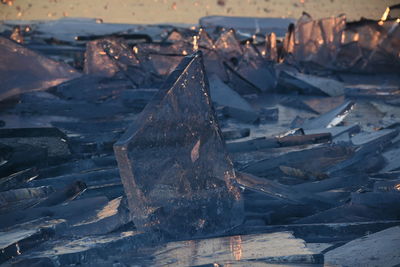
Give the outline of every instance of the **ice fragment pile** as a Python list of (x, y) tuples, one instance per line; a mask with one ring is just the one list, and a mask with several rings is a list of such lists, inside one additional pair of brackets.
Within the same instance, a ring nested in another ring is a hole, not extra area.
[[(127, 25), (102, 23), (96, 20), (72, 19), (44, 22), (1, 22), (0, 52), (0, 144), (0, 262), (6, 266), (113, 265), (128, 265), (156, 266), (170, 264), (177, 266), (239, 266), (279, 264), (285, 266), (319, 266), (323, 264), (396, 266), (400, 264), (396, 236), (400, 222), (400, 138), (399, 37), (399, 21), (394, 12), (399, 6), (388, 7), (381, 19), (350, 22), (343, 16), (315, 20), (305, 13), (299, 20), (213, 17), (202, 18), (198, 26), (188, 28), (165, 25)], [(348, 257), (348, 251), (356, 251), (358, 256)]]

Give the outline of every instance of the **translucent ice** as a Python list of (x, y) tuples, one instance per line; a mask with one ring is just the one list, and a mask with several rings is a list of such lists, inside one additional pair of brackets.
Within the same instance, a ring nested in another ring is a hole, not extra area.
[(116, 144), (114, 148), (133, 221), (140, 230), (154, 230), (166, 233), (172, 238), (194, 236), (202, 236), (222, 232), (242, 222), (242, 206), (240, 191), (234, 186), (235, 174), (231, 161), (227, 155), (219, 127), (212, 108), (207, 79), (205, 74), (201, 51), (191, 56), (186, 57), (170, 76), (160, 91), (146, 107), (139, 117)]
[(0, 37), (0, 80), (3, 82), (0, 90), (0, 101), (11, 96), (30, 91), (39, 90), (44, 90), (63, 82), (80, 76), (80, 74), (73, 68), (63, 63), (57, 62), (43, 56), (8, 39)]

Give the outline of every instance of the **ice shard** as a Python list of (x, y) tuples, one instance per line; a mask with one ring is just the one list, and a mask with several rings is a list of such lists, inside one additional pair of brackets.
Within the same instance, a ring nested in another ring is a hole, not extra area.
[(342, 40), (340, 48), (336, 57), (336, 67), (340, 69), (345, 69), (360, 72), (370, 72), (368, 73), (384, 72), (388, 73), (393, 72), (398, 72), (398, 67), (400, 63), (398, 55), (399, 47), (399, 41), (400, 33), (399, 20), (386, 20), (381, 19), (381, 21), (363, 20), (347, 23), (346, 28), (342, 35)]
[(283, 87), (288, 90), (296, 91), (302, 94), (321, 95), (335, 96), (339, 96), (344, 94), (344, 87), (343, 83), (333, 79), (325, 78), (312, 75), (309, 75), (298, 72), (285, 71), (281, 71), (279, 77), (278, 82), (279, 86)]
[(225, 60), (229, 62), (234, 66), (236, 66), (241, 58), (242, 58), (243, 52), (242, 47), (241, 47), (239, 42), (236, 37), (235, 31), (231, 28), (230, 30), (223, 32), (216, 41), (215, 44), (215, 48), (221, 56)]
[(59, 190), (51, 194), (43, 201), (39, 203), (36, 207), (48, 207), (56, 205), (61, 204), (64, 202), (68, 202), (73, 200), (87, 189), (87, 187), (85, 183), (80, 181), (77, 181), (67, 186), (61, 190)]
[(251, 123), (257, 121), (259, 117), (255, 109), (243, 98), (239, 94), (224, 83), (214, 74), (212, 74), (209, 79), (210, 87), (210, 92), (212, 101), (218, 105), (223, 106), (222, 112), (224, 116), (234, 118), (240, 121), (245, 122)]
[(213, 49), (214, 43), (214, 42), (210, 36), (208, 34), (203, 28), (200, 28), (199, 31), (197, 38), (197, 45), (200, 47), (209, 49)]
[(235, 185), (235, 172), (231, 161), (226, 153), (222, 137), (211, 102), (207, 78), (205, 73), (201, 51), (185, 58), (177, 68), (169, 77), (161, 89), (128, 130), (114, 146), (122, 180), (132, 218), (137, 228), (146, 231), (159, 231), (172, 238), (183, 238), (191, 236), (203, 236), (222, 232), (242, 223), (242, 204), (240, 191)]
[(117, 63), (105, 52), (103, 46), (105, 42), (110, 40), (96, 40), (88, 43), (86, 45), (84, 72), (87, 74), (92, 74), (107, 77), (111, 77), (115, 75), (119, 71), (119, 67)]
[(120, 73), (135, 86), (139, 87), (154, 82), (154, 79), (157, 80), (157, 76), (153, 67), (146, 62), (140, 60), (134, 50), (130, 49), (129, 45), (125, 43), (122, 39), (112, 38), (102, 38), (104, 39), (95, 40), (87, 43), (87, 46), (85, 55), (84, 72), (87, 74), (104, 77), (112, 77), (118, 73)]
[(198, 36), (194, 39), (193, 44), (193, 48), (196, 48), (196, 46), (203, 52), (204, 58), (204, 63), (206, 67), (207, 74), (215, 74), (219, 76), (221, 80), (226, 81), (228, 80), (227, 74), (224, 67), (222, 62), (222, 58), (219, 53), (215, 48), (215, 44), (214, 41), (202, 27), (199, 30)]
[[(388, 19), (388, 14), (384, 15), (379, 21), (364, 19), (353, 22), (346, 22), (346, 17), (342, 15), (335, 17), (313, 20), (308, 14), (305, 14), (297, 21), (295, 29), (295, 42), (293, 51), (294, 59), (301, 65), (305, 63), (309, 66), (317, 66), (330, 69), (372, 73), (381, 72), (398, 72), (399, 60), (398, 54), (399, 48), (399, 38), (400, 34), (399, 19)], [(390, 12), (391, 6), (386, 10)]]
[(276, 34), (273, 32), (266, 36), (264, 55), (263, 55), (267, 60), (274, 61), (278, 61), (278, 50), (277, 45)]
[(329, 66), (335, 58), (340, 46), (342, 34), (345, 29), (346, 24), (346, 20), (345, 16), (334, 17), (317, 20), (312, 20), (310, 16), (305, 14), (296, 22), (295, 31), (294, 57), (297, 62), (308, 62), (323, 66)]
[(11, 36), (10, 34), (10, 39), (18, 43), (23, 44), (24, 42), (24, 38), (22, 33), (21, 32), (21, 27), (17, 26), (13, 29)]
[(80, 76), (80, 74), (73, 68), (63, 63), (57, 62), (45, 57), (6, 38), (0, 37), (0, 79), (2, 82), (0, 93), (0, 101), (12, 96), (29, 91), (40, 90), (44, 90), (57, 85), (63, 82)]
[(348, 114), (352, 109), (355, 103), (351, 101), (348, 101), (343, 104), (338, 106), (330, 111), (323, 114), (316, 118), (307, 120), (302, 124), (302, 128), (306, 130), (322, 128), (324, 127), (326, 128), (330, 128), (335, 126), (342, 122), (343, 120)]
[(242, 59), (238, 64), (236, 70), (240, 75), (244, 77), (262, 91), (266, 91), (275, 88), (275, 71), (272, 65), (264, 59), (255, 46), (248, 41), (243, 47), (243, 55)]
[(209, 77), (210, 88), (210, 92), (212, 101), (222, 106), (227, 106), (242, 110), (251, 112), (255, 113), (256, 112), (248, 102), (243, 98), (235, 91), (233, 90), (227, 85), (220, 80), (219, 77), (214, 74)]
[(41, 186), (43, 187), (23, 188), (17, 189), (0, 192), (0, 214), (4, 214), (20, 209), (25, 209), (31, 207), (36, 204), (43, 200), (55, 191), (49, 186)]
[[(12, 174), (5, 177), (1, 177), (0, 180), (0, 192), (7, 191), (20, 186), (27, 182), (31, 181), (38, 177), (37, 171), (33, 168), (30, 168), (23, 170)], [(0, 169), (3, 173), (4, 173), (4, 169)], [(20, 162), (16, 162), (19, 163), (20, 165)], [(6, 171), (8, 171), (7, 168)], [(23, 155), (18, 155), (21, 156)]]

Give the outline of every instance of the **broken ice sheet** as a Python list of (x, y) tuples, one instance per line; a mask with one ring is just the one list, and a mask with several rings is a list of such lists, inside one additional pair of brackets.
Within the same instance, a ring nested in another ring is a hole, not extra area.
[(347, 23), (345, 31), (342, 34), (342, 45), (336, 58), (336, 64), (338, 68), (345, 69), (345, 68), (357, 71), (374, 73), (379, 72), (398, 72), (397, 68), (400, 63), (398, 56), (398, 53), (400, 45), (398, 41), (400, 36), (400, 32), (399, 21), (393, 20), (390, 21), (385, 19), (380, 21), (364, 20), (356, 21), (358, 22)]
[(126, 203), (126, 199), (121, 196), (111, 200), (104, 206), (98, 209), (96, 215), (88, 218), (71, 226), (71, 234), (74, 236), (79, 236), (96, 235), (100, 234), (109, 233), (125, 224), (129, 223), (129, 212)]
[(344, 15), (316, 20), (314, 20), (307, 14), (303, 14), (296, 24), (295, 31), (294, 59), (301, 64), (306, 63), (307, 66), (317, 66), (337, 70), (349, 70), (359, 72), (398, 72), (398, 67), (400, 63), (398, 56), (400, 29), (398, 20), (389, 20), (383, 17), (380, 21), (376, 21), (363, 19), (359, 21), (346, 23), (346, 19)]
[(75, 182), (67, 186), (61, 190), (57, 190), (57, 191), (51, 194), (43, 201), (39, 203), (36, 207), (46, 207), (61, 204), (64, 202), (68, 202), (73, 200), (78, 196), (84, 192), (87, 188), (86, 184), (82, 182), (78, 181)]
[(55, 93), (62, 98), (69, 100), (82, 100), (93, 103), (100, 103), (107, 100), (111, 99), (116, 98), (123, 92), (127, 89), (132, 89), (134, 86), (130, 81), (123, 77), (119, 77), (107, 78), (98, 76), (90, 75), (84, 75), (79, 78), (63, 83), (56, 87)]
[[(119, 71), (119, 67), (115, 60), (108, 55), (104, 50), (104, 47), (108, 41), (110, 44), (118, 44), (117, 40), (111, 39), (112, 40), (104, 39), (99, 40), (91, 41), (86, 44), (84, 71), (87, 74), (91, 74), (108, 77), (112, 77), (112, 76)], [(131, 53), (133, 57), (133, 53), (131, 52)], [(131, 59), (136, 59), (135, 57)]]
[(168, 34), (167, 38), (165, 38), (164, 42), (178, 42), (182, 41), (189, 42), (191, 41), (193, 37), (196, 33), (195, 31), (190, 29), (184, 28), (175, 28)]
[(141, 61), (138, 57), (137, 53), (128, 46), (122, 39), (112, 38), (106, 38), (97, 40), (86, 43), (87, 47), (85, 55), (84, 73), (105, 77), (112, 77), (118, 73), (120, 73), (135, 86), (147, 85), (157, 79), (155, 71), (152, 65), (147, 64), (144, 60)]
[(400, 242), (399, 236), (400, 236), (400, 226), (396, 226), (373, 234), (369, 234), (363, 237), (354, 240), (344, 245), (329, 251), (325, 255), (326, 263), (330, 266), (398, 266), (400, 263), (400, 256), (399, 252)]
[(249, 128), (245, 128), (243, 129), (236, 129), (228, 131), (224, 131), (223, 134), (224, 139), (227, 140), (239, 139), (241, 138), (248, 137), (250, 134), (250, 130)]
[(223, 32), (216, 41), (215, 44), (215, 48), (220, 55), (227, 61), (236, 66), (241, 58), (243, 54), (243, 51), (238, 40), (237, 40), (235, 32), (232, 28), (230, 30)]
[[(48, 162), (48, 153), (47, 149), (39, 146), (34, 146), (27, 144), (20, 144), (14, 147), (2, 145), (0, 145), (0, 151), (7, 154), (2, 160), (2, 165), (0, 166), (0, 170), (1, 176), (6, 176), (4, 180), (3, 178), (0, 183), (2, 184), (0, 187), (1, 190), (7, 190), (13, 188), (18, 185), (22, 184), (28, 180), (34, 179), (37, 175), (36, 167), (41, 167), (45, 166)], [(3, 147), (7, 150), (5, 152)]]
[(0, 36), (0, 79), (2, 82), (0, 93), (0, 101), (12, 96), (20, 94), (25, 92), (37, 90), (44, 90), (68, 80), (79, 77), (80, 75), (76, 70), (65, 64), (54, 61), (39, 54), (12, 41)]
[(266, 91), (275, 88), (275, 71), (272, 65), (267, 61), (263, 58), (255, 46), (248, 41), (242, 48), (243, 52), (243, 57), (238, 63), (236, 70), (240, 75), (244, 77), (262, 91)]
[(13, 147), (17, 147), (23, 144), (30, 145), (39, 148), (43, 148), (47, 149), (48, 157), (58, 157), (62, 158), (67, 157), (71, 154), (68, 147), (67, 136), (63, 132), (56, 128), (50, 127), (41, 127), (39, 128), (12, 128), (0, 129), (0, 143)]
[(251, 112), (255, 113), (256, 112), (248, 102), (243, 98), (235, 91), (233, 90), (227, 85), (220, 80), (219, 77), (213, 74), (209, 79), (210, 86), (210, 90), (212, 101), (222, 106), (227, 106), (242, 110)]
[(348, 101), (343, 104), (338, 106), (330, 111), (323, 114), (318, 117), (313, 119), (309, 119), (302, 123), (301, 127), (306, 130), (322, 128), (330, 128), (340, 124), (349, 113), (352, 109), (355, 103), (351, 101)]
[(84, 119), (92, 118), (99, 118), (103, 119), (112, 117), (123, 112), (127, 112), (127, 108), (123, 107), (122, 103), (118, 103), (118, 101), (109, 101), (100, 105), (96, 103), (90, 103), (81, 100), (77, 101), (69, 101), (65, 99), (62, 99), (52, 94), (45, 92), (34, 92), (25, 94), (20, 97), (20, 102), (15, 107), (14, 113), (19, 114), (23, 114), (51, 116), (72, 117)]
[(303, 14), (296, 24), (295, 29), (295, 36), (294, 57), (297, 62), (311, 62), (323, 66), (331, 65), (340, 44), (340, 39), (346, 25), (346, 20), (345, 16), (334, 17), (317, 20), (312, 20), (308, 14)]
[(302, 94), (321, 95), (338, 96), (344, 94), (344, 85), (340, 82), (336, 80), (310, 75), (304, 74), (299, 72), (285, 71), (281, 71), (279, 75), (278, 84), (286, 89), (291, 90), (297, 91)]
[(105, 196), (97, 197), (76, 200), (60, 205), (53, 206), (47, 207), (42, 207), (32, 208), (24, 210), (15, 210), (6, 214), (0, 214), (0, 228), (4, 228), (42, 218), (43, 218), (45, 214), (48, 218), (61, 219), (65, 219), (68, 221), (69, 225), (73, 225), (89, 218), (97, 216), (98, 210), (107, 205), (109, 201)]
[(160, 231), (173, 238), (182, 238), (190, 236), (203, 236), (225, 231), (242, 222), (242, 203), (239, 190), (234, 185), (235, 173), (231, 162), (227, 155), (211, 103), (207, 79), (205, 75), (201, 51), (191, 56), (186, 57), (168, 79), (163, 87), (114, 147), (126, 195), (133, 220), (138, 229)]
[(219, 76), (222, 81), (227, 81), (227, 74), (222, 63), (222, 59), (219, 53), (215, 49), (214, 41), (202, 27), (199, 30), (198, 36), (195, 36), (193, 40), (193, 48), (194, 50), (198, 49), (203, 52), (204, 58), (204, 63), (206, 67), (207, 74), (215, 74)]
[(400, 162), (399, 158), (400, 156), (400, 150), (397, 146), (395, 149), (390, 149), (392, 150), (387, 151), (382, 154), (385, 159), (386, 163), (386, 165), (383, 170), (380, 171), (382, 172), (386, 172), (395, 171), (400, 169)]
[[(321, 173), (325, 172), (334, 166), (348, 159), (354, 155), (354, 148), (348, 146), (334, 145), (312, 145), (305, 148), (300, 147), (294, 148), (285, 148), (262, 150), (245, 153), (236, 153), (232, 154), (232, 158), (239, 167), (239, 170), (255, 175), (263, 177), (274, 177), (274, 179), (285, 175), (279, 167), (280, 166), (284, 166), (305, 171), (312, 173)], [(312, 157), (313, 161), (309, 161), (310, 157)]]
[(296, 22), (292, 19), (288, 18), (265, 18), (243, 17), (217, 16), (208, 16), (200, 19), (199, 23), (203, 27), (207, 29), (212, 30), (220, 28), (234, 28), (241, 32), (241, 34), (250, 37), (254, 34), (261, 32), (270, 34), (271, 33), (275, 33), (279, 37), (283, 37), (290, 23)]
[(256, 94), (261, 92), (261, 89), (259, 88), (254, 84), (239, 73), (231, 66), (228, 63), (224, 62), (223, 64), (226, 70), (229, 82), (228, 84), (236, 91), (240, 94)]
[(278, 121), (279, 117), (279, 109), (277, 108), (268, 108), (262, 107), (260, 110), (260, 117), (261, 121), (265, 122), (266, 121), (270, 121), (268, 122), (274, 121)]
[[(27, 168), (29, 169), (22, 170), (0, 178), (0, 192), (9, 190), (20, 186), (38, 177), (38, 175), (36, 169), (32, 168)], [(3, 167), (0, 170), (2, 174), (3, 175), (9, 173), (11, 168), (7, 168), (8, 166), (4, 166), (7, 164), (3, 164)], [(23, 167), (25, 162), (17, 161), (15, 165), (19, 166), (17, 167), (12, 166), (12, 167), (17, 168), (21, 168), (21, 164)], [(20, 154), (16, 156), (22, 157), (22, 155)], [(34, 154), (35, 157), (39, 156)], [(9, 160), (12, 161), (12, 158)], [(24, 152), (26, 153), (26, 149)], [(29, 162), (29, 157), (28, 160)], [(34, 161), (33, 164), (35, 163)]]
[(11, 36), (10, 34), (10, 39), (11, 39), (16, 42), (21, 44), (24, 43), (24, 38), (22, 33), (21, 32), (21, 27), (17, 26), (13, 29)]
[[(134, 231), (126, 231), (104, 235), (97, 235), (80, 237), (66, 238), (59, 238), (55, 240), (51, 240), (41, 245), (36, 247), (24, 255), (20, 255), (9, 263), (13, 265), (24, 266), (32, 266), (36, 265), (43, 266), (54, 266), (58, 265), (62, 266), (75, 265), (90, 265), (96, 262), (95, 266), (107, 266), (115, 264), (121, 257), (121, 252), (129, 251), (129, 262), (132, 263), (132, 253), (137, 247), (146, 245), (152, 241), (148, 235)], [(112, 263), (106, 260), (112, 258)]]
[[(240, 93), (246, 93), (246, 91), (254, 91), (252, 92), (265, 91), (274, 88), (275, 84), (275, 74), (268, 61), (264, 59), (255, 46), (248, 41), (243, 47), (236, 37), (235, 31), (232, 28), (231, 30), (222, 32), (218, 39), (216, 41), (213, 47), (223, 61), (229, 77), (228, 77), (233, 88)], [(206, 64), (206, 68), (208, 68), (210, 64)]]
[(224, 116), (233, 118), (246, 123), (251, 123), (256, 121), (259, 117), (256, 110), (243, 98), (239, 94), (224, 83), (219, 79), (217, 75), (213, 74), (209, 77), (210, 87), (210, 92), (212, 101), (218, 105), (223, 106), (221, 111)]
[(294, 109), (299, 110), (303, 110), (310, 113), (318, 114), (320, 113), (316, 110), (305, 101), (300, 98), (299, 96), (295, 95), (285, 95), (281, 97), (279, 103), (284, 106)]
[(61, 228), (66, 225), (64, 220), (51, 220), (45, 221), (39, 219), (30, 223), (19, 225), (16, 227), (9, 228), (6, 232), (0, 232), (0, 234), (2, 237), (0, 243), (0, 263), (3, 263), (8, 260), (16, 257), (27, 252), (27, 251), (36, 247), (42, 243), (51, 239), (55, 236), (56, 229)]
[(396, 179), (398, 180), (381, 181), (377, 181), (374, 183), (373, 192), (391, 192), (400, 193), (400, 179)]
[(384, 99), (388, 99), (388, 100), (400, 97), (400, 86), (389, 86), (381, 85), (375, 86), (377, 85), (364, 84), (360, 84), (358, 85), (354, 85), (348, 86), (344, 89), (347, 96), (354, 97), (367, 97), (376, 99), (380, 98)]
[[(380, 110), (381, 105), (377, 106), (372, 102), (367, 100), (361, 99), (357, 99), (357, 102), (352, 110), (348, 115), (343, 121), (343, 125), (359, 124), (364, 131), (373, 131), (382, 125), (382, 120), (385, 116), (385, 114), (390, 114), (391, 112), (383, 111)], [(394, 108), (392, 108), (393, 111), (397, 110)]]
[(154, 261), (150, 265), (155, 264), (159, 266), (169, 265), (172, 261), (174, 266), (229, 266), (240, 263), (245, 264), (240, 266), (253, 266), (254, 261), (259, 261), (265, 263), (261, 266), (272, 266), (266, 263), (304, 263), (321, 263), (323, 259), (322, 255), (311, 251), (306, 245), (304, 241), (296, 238), (290, 232), (276, 232), (278, 233), (247, 235), (242, 235), (208, 239), (175, 242), (171, 242), (159, 247), (154, 254)]
[(202, 28), (200, 28), (199, 31), (197, 38), (197, 45), (202, 48), (213, 49), (214, 43), (213, 39), (209, 36), (207, 32)]
[(157, 74), (163, 76), (168, 76), (179, 64), (183, 58), (183, 55), (169, 55), (154, 53), (149, 53), (147, 56), (147, 60), (151, 61), (151, 65), (154, 66), (154, 69)]
[(41, 187), (27, 188), (23, 188), (5, 191), (6, 192), (0, 192), (0, 214), (8, 213), (18, 209), (24, 209), (30, 207), (46, 198), (49, 195), (55, 191), (49, 186), (43, 186)]

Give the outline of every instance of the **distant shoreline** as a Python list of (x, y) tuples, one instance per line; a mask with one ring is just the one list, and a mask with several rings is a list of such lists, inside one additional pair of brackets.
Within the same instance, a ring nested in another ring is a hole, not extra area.
[(316, 18), (335, 16), (345, 13), (349, 20), (357, 20), (363, 17), (373, 19), (379, 19), (387, 6), (398, 3), (398, 0), (227, 0), (223, 1), (211, 0), (114, 0), (93, 0), (89, 1), (71, 0), (13, 0), (12, 5), (0, 4), (0, 20), (52, 20), (67, 17), (100, 18), (107, 23), (157, 24), (162, 23), (174, 23), (197, 24), (200, 17), (213, 15), (263, 17), (299, 18), (304, 10)]

